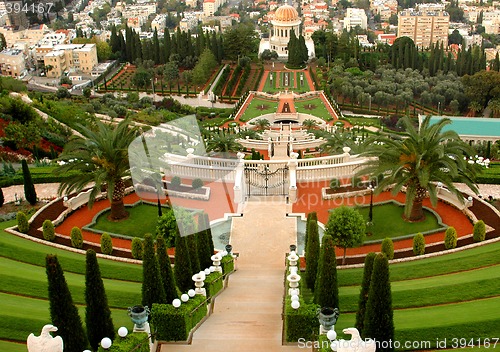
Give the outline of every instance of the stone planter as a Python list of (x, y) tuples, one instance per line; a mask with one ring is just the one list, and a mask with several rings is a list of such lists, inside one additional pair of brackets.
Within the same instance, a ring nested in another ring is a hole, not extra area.
[(130, 307), (128, 309), (128, 314), (137, 329), (143, 329), (146, 322), (147, 322), (150, 311), (148, 307), (147, 306), (137, 305), (138, 306)]

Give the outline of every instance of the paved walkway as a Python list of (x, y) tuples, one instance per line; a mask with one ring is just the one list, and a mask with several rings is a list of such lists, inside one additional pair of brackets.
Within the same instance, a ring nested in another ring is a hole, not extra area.
[(240, 256), (237, 261), (237, 271), (229, 277), (229, 287), (216, 299), (214, 312), (200, 327), (194, 334), (192, 344), (188, 345), (171, 344), (162, 346), (161, 352), (178, 351), (232, 351), (245, 352), (264, 351), (268, 352), (279, 351), (301, 351), (297, 346), (282, 346), (282, 309), (284, 290), (285, 253), (289, 250), (289, 245), (295, 243), (296, 219), (286, 218), (286, 206), (283, 202), (264, 203), (252, 200), (246, 204), (243, 218), (233, 218), (231, 241), (234, 252), (239, 252)]

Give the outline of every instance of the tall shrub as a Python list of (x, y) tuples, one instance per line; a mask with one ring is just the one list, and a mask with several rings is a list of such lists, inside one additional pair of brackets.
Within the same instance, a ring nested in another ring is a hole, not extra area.
[(425, 254), (425, 238), (422, 233), (418, 233), (418, 234), (414, 236), (413, 241), (413, 251), (416, 256)]
[(314, 290), (315, 288), (315, 284), (318, 272), (318, 264), (320, 253), (320, 244), (318, 226), (317, 222), (313, 217), (309, 222), (307, 229), (308, 234), (307, 239), (307, 245), (305, 255), (306, 266), (306, 270), (305, 274), (306, 284), (309, 289)]
[(112, 240), (111, 236), (107, 233), (103, 233), (101, 236), (100, 240), (101, 250), (102, 253), (107, 255), (111, 255), (113, 251), (113, 247)]
[(363, 337), (364, 335), (364, 322), (366, 309), (366, 305), (368, 300), (371, 278), (373, 269), (373, 264), (376, 254), (373, 252), (367, 254), (365, 258), (363, 276), (360, 293), (358, 305), (358, 310), (356, 314), (356, 321), (355, 326), (358, 330)]
[(313, 212), (308, 213), (306, 222), (306, 226), (304, 242), (304, 250), (308, 249), (307, 248), (308, 238), (308, 229), (310, 221), (314, 220), (313, 219), (317, 221), (317, 214), (314, 210)]
[(173, 299), (178, 298), (177, 290), (169, 256), (168, 256), (166, 244), (165, 240), (162, 235), (159, 235), (156, 240), (157, 242), (157, 254), (160, 271), (160, 273), (162, 280), (165, 293), (166, 301), (167, 303), (171, 303)]
[(393, 351), (392, 346), (388, 342), (394, 339), (394, 328), (392, 302), (391, 288), (389, 272), (389, 264), (386, 255), (382, 253), (378, 253), (375, 257), (373, 264), (372, 276), (370, 282), (370, 286), (366, 308), (364, 324), (364, 338), (370, 338), (375, 339), (384, 345), (385, 341), (389, 347), (380, 349), (380, 351)]
[(189, 255), (191, 266), (191, 274), (193, 275), (200, 272), (201, 268), (198, 254), (197, 241), (198, 243), (197, 238), (198, 234), (191, 234), (187, 236), (186, 237), (186, 242), (188, 247)]
[[(214, 254), (215, 250), (210, 224), (210, 220), (209, 219), (208, 214), (205, 213), (203, 214), (204, 222), (206, 225), (206, 236), (205, 240), (207, 241), (209, 249), (210, 255), (211, 256)], [(211, 266), (211, 262), (210, 260), (210, 265), (208, 266)]]
[(394, 257), (394, 246), (393, 242), (391, 238), (385, 238), (382, 243), (381, 248), (381, 252), (385, 254), (389, 260), (392, 260)]
[(88, 340), (93, 350), (97, 349), (102, 338), (107, 337), (114, 339), (115, 333), (107, 298), (97, 259), (96, 252), (90, 248), (86, 254), (85, 296), (86, 306), (86, 313), (85, 320)]
[(87, 343), (81, 319), (78, 313), (78, 310), (74, 304), (61, 267), (59, 263), (56, 255), (46, 255), (46, 270), (48, 282), (48, 292), (50, 311), (51, 323), (58, 328), (57, 334), (62, 337), (64, 344), (64, 350), (73, 352), (82, 351), (86, 348)]
[(34, 185), (32, 179), (31, 174), (29, 170), (28, 165), (25, 159), (23, 159), (22, 162), (22, 167), (24, 183), (24, 192), (26, 200), (32, 205), (36, 204), (37, 200), (37, 197)]
[(73, 227), (70, 233), (71, 243), (73, 247), (80, 249), (83, 247), (83, 239), (82, 234), (80, 228), (76, 227)]
[(198, 216), (198, 227), (199, 231), (197, 235), (197, 243), (198, 257), (200, 265), (200, 271), (210, 267), (212, 265), (211, 256), (214, 254), (210, 252), (210, 247), (207, 228), (209, 228), (208, 219), (205, 213)]
[(325, 235), (322, 240), (321, 250), (316, 281), (316, 286), (314, 292), (315, 303), (316, 303), (323, 307), (339, 308), (339, 299), (337, 277), (335, 247), (333, 239), (330, 235)]
[(5, 201), (3, 191), (1, 187), (0, 189), (0, 207), (2, 207)]
[(138, 238), (139, 237), (134, 237), (131, 244), (131, 251), (133, 258), (140, 260), (142, 260), (143, 256), (143, 243), (142, 239)]
[(142, 305), (151, 308), (154, 302), (161, 304), (166, 303), (166, 298), (162, 279), (160, 273), (160, 269), (157, 257), (156, 257), (153, 238), (151, 234), (146, 234), (144, 237), (143, 271), (142, 296)]
[(451, 249), (456, 248), (457, 244), (457, 233), (454, 227), (448, 227), (445, 233), (445, 235), (444, 244), (446, 249)]
[(55, 239), (55, 229), (53, 224), (51, 220), (47, 219), (43, 222), (42, 228), (43, 238), (48, 241), (54, 241)]
[(486, 232), (486, 228), (485, 224), (483, 220), (479, 220), (474, 224), (473, 231), (473, 238), (474, 242), (480, 242), (485, 240)]
[(186, 292), (193, 287), (191, 267), (190, 259), (186, 241), (186, 238), (177, 234), (175, 244), (176, 244), (174, 272), (175, 281), (177, 285), (181, 292)]
[(16, 217), (18, 229), (21, 233), (28, 233), (29, 229), (29, 225), (27, 216), (24, 212), (20, 211), (18, 211)]

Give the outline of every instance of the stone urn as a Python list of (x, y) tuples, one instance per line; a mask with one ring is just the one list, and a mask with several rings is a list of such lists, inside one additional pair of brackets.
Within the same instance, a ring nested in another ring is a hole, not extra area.
[(137, 329), (142, 329), (144, 328), (144, 324), (148, 321), (148, 317), (150, 312), (149, 308), (147, 306), (137, 305), (136, 306), (130, 307), (128, 309), (128, 314), (132, 321), (136, 326)]
[(211, 257), (211, 259), (213, 262), (214, 271), (222, 273), (221, 261), (222, 259), (221, 255), (218, 253), (217, 253)]
[(297, 255), (293, 250), (287, 257), (290, 266), (297, 266), (297, 263), (299, 259), (298, 255)]
[(318, 308), (317, 313), (317, 317), (321, 325), (320, 333), (322, 333), (330, 330), (335, 324), (340, 314), (338, 308), (324, 307), (320, 308)]
[(204, 271), (200, 271), (200, 272), (192, 276), (192, 280), (194, 281), (195, 287), (195, 293), (198, 294), (206, 296), (206, 290), (207, 289), (203, 288), (205, 279), (206, 279), (206, 276)]
[(289, 294), (292, 289), (299, 290), (298, 288), (300, 279), (301, 279), (301, 276), (296, 273), (292, 273), (287, 276), (287, 281), (288, 279), (290, 288), (289, 290)]

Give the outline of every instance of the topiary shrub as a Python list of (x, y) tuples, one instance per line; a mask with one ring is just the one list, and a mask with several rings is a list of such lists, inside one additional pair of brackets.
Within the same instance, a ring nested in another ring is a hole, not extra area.
[(340, 183), (339, 179), (334, 178), (334, 179), (331, 180), (329, 184), (330, 189), (335, 190), (339, 188), (340, 187)]
[(81, 249), (83, 246), (83, 237), (81, 231), (78, 227), (73, 227), (70, 234), (71, 242), (72, 246), (76, 248)]
[(172, 177), (172, 178), (170, 182), (171, 187), (174, 187), (175, 188), (180, 186), (181, 184), (181, 178), (177, 176), (176, 176)]
[(416, 256), (425, 254), (425, 238), (422, 233), (418, 233), (418, 234), (414, 236), (413, 241), (413, 251)]
[(55, 239), (55, 229), (53, 224), (51, 220), (47, 219), (43, 222), (42, 230), (43, 228), (43, 238), (48, 241), (54, 241)]
[(485, 240), (486, 232), (486, 228), (485, 224), (483, 220), (479, 220), (474, 224), (473, 233), (473, 238), (474, 242), (480, 242)]
[(144, 332), (132, 332), (134, 333), (129, 333), (126, 337), (113, 340), (112, 348), (108, 349), (105, 349), (100, 345), (97, 351), (100, 352), (107, 352), (111, 351), (116, 352), (127, 352), (131, 351), (138, 352), (149, 352), (150, 350), (148, 336), (148, 334)]
[(29, 168), (25, 159), (23, 159), (22, 162), (22, 167), (24, 183), (24, 191), (26, 200), (32, 205), (35, 205), (37, 202), (37, 196)]
[(456, 247), (457, 245), (457, 233), (454, 227), (448, 227), (445, 233), (445, 235), (444, 244), (446, 249), (452, 249)]
[(0, 187), (0, 207), (2, 207), (5, 201), (3, 191)]
[(19, 211), (16, 216), (17, 222), (18, 230), (23, 233), (27, 233), (29, 230), (29, 225), (27, 216), (24, 212), (20, 211)]
[(192, 188), (194, 189), (198, 189), (202, 187), (203, 187), (204, 183), (200, 178), (195, 178), (197, 179), (193, 179), (192, 184)]
[(381, 248), (381, 252), (387, 255), (388, 260), (392, 260), (394, 257), (394, 246), (393, 242), (391, 238), (385, 238), (382, 243)]
[(131, 252), (134, 259), (142, 260), (143, 256), (143, 244), (141, 239), (137, 237), (134, 237), (132, 241), (131, 248)]
[(101, 251), (103, 254), (110, 255), (112, 254), (113, 248), (112, 240), (111, 236), (107, 233), (103, 233), (101, 236), (100, 242), (101, 246)]

